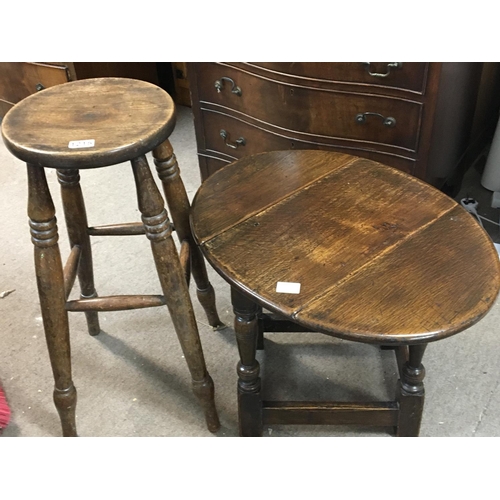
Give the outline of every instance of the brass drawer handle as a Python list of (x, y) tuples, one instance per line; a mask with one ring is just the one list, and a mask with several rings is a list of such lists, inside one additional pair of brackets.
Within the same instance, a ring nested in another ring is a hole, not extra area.
[(220, 130), (220, 135), (225, 141), (226, 146), (231, 147), (229, 148), (237, 149), (239, 145), (240, 146), (244, 146), (246, 143), (246, 139), (242, 137), (238, 138), (235, 142), (236, 143), (231, 143), (228, 139), (228, 133), (223, 129)]
[(366, 122), (366, 117), (369, 116), (376, 116), (382, 119), (383, 125), (387, 127), (395, 127), (396, 125), (396, 119), (392, 117), (385, 117), (379, 113), (370, 112), (366, 112), (364, 113), (360, 113), (356, 115), (355, 120), (358, 123), (362, 124)]
[(374, 73), (370, 71), (370, 62), (364, 62), (361, 64), (365, 65), (365, 68), (369, 75), (372, 76), (376, 77), (383, 78), (387, 77), (391, 72), (391, 69), (401, 69), (404, 63), (400, 62), (392, 62), (387, 64), (387, 72), (385, 73)]
[(220, 93), (224, 87), (224, 81), (230, 82), (232, 86), (231, 91), (234, 94), (241, 96), (242, 94), (241, 88), (236, 85), (234, 81), (231, 78), (227, 77), (221, 77), (220, 80), (216, 80), (215, 83), (215, 89), (216, 87), (218, 93)]

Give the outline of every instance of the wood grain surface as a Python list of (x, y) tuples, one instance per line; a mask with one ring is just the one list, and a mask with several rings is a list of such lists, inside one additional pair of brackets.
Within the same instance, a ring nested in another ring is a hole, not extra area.
[[(377, 343), (416, 344), (449, 336), (467, 328), (484, 316), (493, 304), (500, 286), (499, 259), (491, 240), (472, 217), (449, 197), (418, 179), (370, 160), (322, 151), (282, 151), (262, 154), (242, 159), (218, 171), (202, 185), (193, 202), (192, 227), (205, 255), (217, 271), (230, 283), (263, 306), (314, 330), (352, 340)], [(275, 288), (278, 281), (301, 283), (300, 294), (277, 293)]]

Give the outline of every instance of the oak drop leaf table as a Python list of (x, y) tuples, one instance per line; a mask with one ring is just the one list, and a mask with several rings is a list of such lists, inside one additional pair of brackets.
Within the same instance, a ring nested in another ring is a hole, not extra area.
[[(357, 424), (396, 427), (398, 437), (419, 435), (424, 398), (424, 370), (422, 359), (427, 344), (461, 332), (480, 320), (493, 305), (500, 286), (499, 259), (493, 243), (472, 217), (453, 200), (429, 185), (403, 172), (370, 160), (333, 152), (303, 151), (278, 151), (245, 157), (217, 171), (202, 184), (193, 202), (191, 224), (195, 239), (213, 268), (231, 285), (236, 335), (240, 357), (237, 369), (240, 436), (261, 436), (264, 424)], [(260, 331), (294, 331), (314, 331), (349, 340), (394, 348), (399, 368), (398, 390), (394, 401), (366, 403), (263, 401), (256, 352)], [(262, 307), (280, 320), (274, 321), (261, 314)]]

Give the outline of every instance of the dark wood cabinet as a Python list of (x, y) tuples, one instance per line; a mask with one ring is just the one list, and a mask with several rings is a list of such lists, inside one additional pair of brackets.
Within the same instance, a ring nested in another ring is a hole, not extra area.
[(244, 156), (266, 151), (285, 149), (320, 149), (338, 151), (369, 158), (392, 166), (439, 186), (453, 176), (465, 154), (478, 142), (477, 137), (484, 132), (484, 126), (495, 112), (496, 103), (485, 114), (483, 105), (480, 116), (476, 113), (480, 96), (483, 101), (493, 96), (498, 89), (496, 73), (485, 79), (485, 63), (287, 63), (188, 63), (188, 69), (201, 175), (203, 180), (226, 164)]
[(134, 78), (158, 84), (156, 63), (110, 62), (0, 62), (0, 118), (4, 116), (12, 106), (26, 97), (42, 89), (71, 81), (105, 76)]

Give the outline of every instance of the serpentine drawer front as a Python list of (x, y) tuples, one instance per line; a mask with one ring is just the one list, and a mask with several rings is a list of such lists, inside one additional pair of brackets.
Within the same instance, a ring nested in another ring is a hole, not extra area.
[[(203, 108), (217, 109), (241, 118), (252, 117), (263, 126), (275, 126), (289, 132), (295, 131), (311, 135), (388, 145), (409, 151), (416, 151), (422, 107), (420, 103), (406, 99), (330, 90), (316, 89), (298, 85), (285, 84), (211, 64), (204, 73), (199, 93)], [(214, 144), (208, 144), (209, 149), (213, 149)], [(233, 92), (236, 87), (240, 92)]]
[[(265, 126), (254, 121), (251, 122), (243, 116), (232, 116), (228, 114), (208, 109), (202, 109), (201, 113), (203, 125), (205, 132), (205, 146), (206, 156), (214, 156), (222, 158), (229, 162), (249, 155), (267, 151), (294, 149), (317, 149), (336, 150), (336, 140), (326, 137), (319, 137), (283, 130), (277, 127)], [(400, 170), (412, 173), (413, 162), (395, 156), (394, 160)], [(359, 155), (364, 152), (356, 147), (357, 143), (353, 143), (353, 147), (342, 149), (347, 153)], [(385, 155), (378, 155), (374, 160), (381, 162), (385, 160)], [(211, 164), (217, 165), (218, 159), (211, 158)]]
[(395, 167), (436, 185), (453, 171), (467, 148), (483, 67), (482, 63), (428, 63), (424, 62), (354, 63), (188, 63), (188, 69), (201, 175), (203, 180), (226, 164), (247, 155), (268, 151), (287, 149), (320, 149), (342, 152), (367, 158)]
[(380, 63), (360, 62), (356, 63), (253, 63), (254, 71), (258, 71), (262, 68), (268, 71), (306, 79), (313, 83), (315, 79), (333, 82), (354, 83), (365, 84), (369, 86), (377, 86), (386, 87), (388, 92), (392, 89), (400, 89), (418, 93), (423, 93), (425, 86), (428, 67), (428, 63), (404, 63), (400, 62)]

